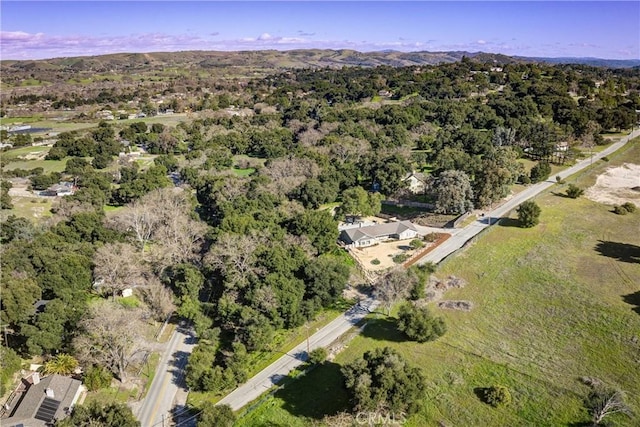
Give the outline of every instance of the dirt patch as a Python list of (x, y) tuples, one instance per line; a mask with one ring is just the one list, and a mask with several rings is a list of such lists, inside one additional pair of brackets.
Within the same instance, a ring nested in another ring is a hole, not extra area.
[(469, 311), (473, 308), (473, 304), (468, 301), (463, 301), (445, 300), (447, 301), (442, 301), (437, 304), (439, 308), (459, 310), (465, 311)]
[(438, 301), (442, 299), (445, 292), (450, 289), (455, 288), (461, 288), (465, 286), (466, 282), (462, 279), (455, 276), (448, 276), (445, 280), (441, 280), (432, 275), (426, 287), (426, 302), (434, 301)]
[(640, 165), (628, 163), (621, 165), (623, 166), (608, 169), (602, 174), (598, 176), (596, 184), (585, 191), (585, 196), (591, 200), (601, 203), (612, 205), (620, 205), (630, 201), (640, 208), (640, 178)]

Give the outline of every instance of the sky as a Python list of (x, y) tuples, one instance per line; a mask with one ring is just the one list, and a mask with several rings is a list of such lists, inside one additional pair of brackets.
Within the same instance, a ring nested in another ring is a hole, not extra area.
[(285, 50), (307, 48), (352, 49), (364, 52), (385, 50), (412, 51), (480, 51), (510, 55), (556, 57), (594, 57), (610, 59), (640, 59), (640, 1), (499, 1), (495, 2), (429, 1), (260, 1), (256, 2), (240, 1), (22, 1), (0, 0), (0, 59), (38, 59), (126, 52), (145, 52), (203, 50), (220, 50), (225, 51), (271, 49)]

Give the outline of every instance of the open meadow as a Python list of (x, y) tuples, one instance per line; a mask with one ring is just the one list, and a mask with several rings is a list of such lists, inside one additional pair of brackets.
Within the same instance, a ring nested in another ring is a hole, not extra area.
[[(640, 261), (640, 212), (624, 215), (614, 215), (611, 207), (585, 198), (573, 199), (561, 196), (571, 182), (584, 188), (593, 184), (606, 169), (626, 163), (640, 164), (640, 145), (637, 140), (607, 162), (601, 161), (588, 171), (572, 178), (535, 198), (542, 209), (540, 224), (532, 229), (517, 228), (514, 214), (486, 232), (469, 247), (439, 267), (435, 275), (441, 279), (453, 274), (467, 281), (465, 287), (448, 291), (444, 298), (471, 301), (475, 307), (469, 312), (446, 310), (431, 306), (433, 313), (445, 318), (449, 331), (436, 342), (420, 344), (407, 341), (386, 316), (374, 315), (365, 328), (333, 361), (319, 367), (241, 413), (240, 426), (303, 426), (321, 422), (322, 417), (348, 409), (348, 399), (338, 369), (374, 347), (391, 346), (423, 371), (427, 384), (427, 392), (420, 411), (407, 420), (406, 426), (570, 426), (589, 425), (590, 416), (583, 402), (591, 389), (580, 380), (586, 377), (597, 378), (605, 384), (623, 390), (634, 417), (613, 416), (610, 420), (621, 426), (637, 426), (640, 419)], [(513, 400), (508, 407), (494, 408), (482, 402), (476, 395), (478, 389), (499, 384), (510, 388)]]

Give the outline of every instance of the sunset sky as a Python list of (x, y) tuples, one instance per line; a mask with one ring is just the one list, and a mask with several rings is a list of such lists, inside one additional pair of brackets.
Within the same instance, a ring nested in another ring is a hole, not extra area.
[(401, 51), (480, 51), (527, 56), (566, 57), (595, 57), (613, 59), (640, 59), (640, 1), (612, 2), (539, 1), (535, 2), (434, 2), (426, 1), (392, 2), (293, 1), (227, 2), (204, 1), (188, 2), (72, 1), (64, 2), (2, 1), (1, 6), (0, 59), (35, 59), (123, 52), (146, 52), (192, 50), (233, 50), (323, 48), (371, 51), (391, 49)]

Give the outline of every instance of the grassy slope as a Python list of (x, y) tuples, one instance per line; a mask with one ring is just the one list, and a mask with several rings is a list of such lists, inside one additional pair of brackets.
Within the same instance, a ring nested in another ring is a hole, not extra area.
[[(428, 391), (422, 411), (411, 418), (406, 425), (430, 426), (442, 421), (447, 425), (520, 426), (555, 426), (588, 421), (588, 415), (581, 402), (590, 390), (578, 381), (581, 376), (597, 377), (626, 391), (628, 402), (636, 414), (640, 414), (640, 344), (632, 340), (640, 335), (640, 310), (625, 301), (623, 297), (639, 291), (640, 264), (603, 256), (596, 248), (600, 240), (640, 246), (640, 213), (617, 217), (608, 207), (583, 198), (576, 200), (545, 194), (536, 199), (542, 208), (541, 224), (529, 230), (504, 225), (495, 227), (468, 249), (441, 267), (438, 276), (453, 274), (468, 280), (465, 288), (448, 292), (445, 298), (471, 300), (476, 307), (469, 313), (432, 309), (446, 318), (450, 331), (436, 343), (419, 344), (404, 342), (390, 323), (383, 320), (371, 322), (364, 334), (354, 339), (332, 364), (315, 370), (309, 377), (293, 383), (243, 417), (239, 425), (303, 425), (344, 408), (346, 404), (336, 364), (344, 364), (373, 347), (389, 345), (398, 349), (413, 363), (422, 367), (427, 380)], [(494, 409), (480, 402), (474, 392), (474, 388), (503, 383), (511, 389), (515, 401), (508, 408)], [(624, 161), (640, 163), (640, 145), (636, 142), (635, 147), (608, 163), (601, 162), (596, 169), (597, 173)], [(595, 175), (584, 174), (570, 180), (582, 186), (592, 185)], [(636, 426), (637, 419), (615, 418), (619, 425)]]

